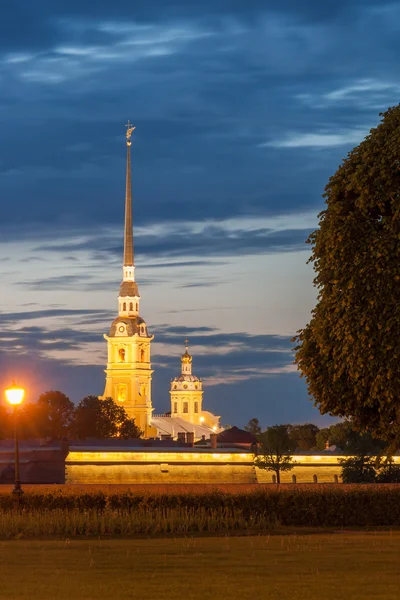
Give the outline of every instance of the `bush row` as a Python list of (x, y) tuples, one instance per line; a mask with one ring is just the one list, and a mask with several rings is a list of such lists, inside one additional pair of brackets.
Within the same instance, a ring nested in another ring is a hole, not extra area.
[(180, 516), (201, 514), (211, 518), (243, 520), (248, 526), (259, 521), (285, 526), (342, 527), (365, 526), (400, 526), (400, 485), (386, 486), (335, 486), (329, 487), (319, 486), (306, 488), (286, 487), (279, 489), (271, 488), (239, 493), (229, 493), (217, 490), (203, 493), (140, 493), (128, 491), (105, 493), (101, 491), (79, 491), (72, 493), (61, 488), (46, 492), (40, 491), (26, 491), (18, 508), (15, 498), (10, 494), (0, 494), (0, 512), (3, 519), (17, 511), (26, 515), (60, 512), (77, 514), (89, 511), (95, 513), (123, 514), (129, 519), (140, 513), (150, 520), (165, 517), (166, 511), (177, 511)]

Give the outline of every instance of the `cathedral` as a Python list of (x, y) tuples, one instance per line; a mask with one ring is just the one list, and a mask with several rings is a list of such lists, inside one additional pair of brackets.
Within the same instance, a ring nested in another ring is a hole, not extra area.
[(126, 135), (127, 156), (126, 169), (125, 215), (124, 236), (123, 275), (118, 297), (118, 315), (113, 321), (108, 335), (104, 335), (108, 352), (105, 387), (102, 398), (109, 397), (122, 406), (143, 432), (145, 438), (176, 438), (188, 432), (193, 433), (195, 439), (207, 437), (212, 433), (220, 430), (219, 418), (208, 411), (203, 411), (203, 385), (201, 380), (192, 373), (193, 358), (188, 351), (188, 345), (181, 359), (181, 374), (171, 380), (170, 394), (171, 412), (161, 415), (153, 415), (152, 394), (151, 342), (155, 337), (149, 333), (145, 320), (140, 316), (140, 297), (138, 285), (135, 279), (135, 271), (132, 212), (131, 157), (131, 136), (134, 129), (128, 123)]

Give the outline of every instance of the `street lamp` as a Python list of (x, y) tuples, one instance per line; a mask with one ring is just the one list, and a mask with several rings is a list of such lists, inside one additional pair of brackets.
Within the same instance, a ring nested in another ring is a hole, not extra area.
[(16, 494), (19, 499), (23, 491), (21, 485), (19, 471), (19, 454), (18, 431), (18, 407), (22, 402), (24, 398), (25, 394), (25, 390), (17, 386), (13, 380), (12, 386), (5, 390), (6, 398), (10, 405), (14, 406), (14, 428), (15, 450), (15, 486), (13, 490), (13, 494)]

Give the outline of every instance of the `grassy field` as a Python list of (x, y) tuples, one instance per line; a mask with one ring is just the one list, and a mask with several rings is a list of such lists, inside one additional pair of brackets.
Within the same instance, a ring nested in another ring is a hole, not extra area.
[(381, 532), (328, 534), (244, 537), (177, 538), (145, 539), (37, 541), (29, 540), (0, 541), (0, 598), (10, 600), (39, 598), (43, 600), (100, 600), (104, 598), (121, 599), (194, 600), (239, 598), (243, 600), (283, 600), (298, 599), (317, 600), (364, 599), (398, 600), (400, 587), (400, 533)]

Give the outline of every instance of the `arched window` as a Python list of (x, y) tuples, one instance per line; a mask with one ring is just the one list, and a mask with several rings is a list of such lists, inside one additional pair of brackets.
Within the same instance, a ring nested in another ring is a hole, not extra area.
[(188, 402), (184, 402), (183, 405), (183, 413), (186, 413), (187, 415), (188, 411)]
[(118, 352), (119, 356), (120, 363), (121, 362), (125, 362), (125, 352), (126, 352), (124, 348), (120, 348)]
[(133, 311), (133, 304), (131, 301), (129, 309), (131, 311)]
[(194, 413), (198, 413), (198, 402), (194, 402)]
[(177, 402), (174, 402), (174, 413), (177, 413), (178, 412), (177, 407)]
[(142, 348), (140, 352), (140, 358), (141, 362), (144, 362), (145, 358), (145, 350)]
[(126, 311), (126, 302), (124, 302), (123, 305), (123, 311)]
[(136, 311), (138, 311), (138, 303), (136, 303)]

